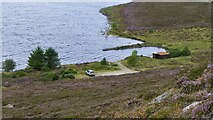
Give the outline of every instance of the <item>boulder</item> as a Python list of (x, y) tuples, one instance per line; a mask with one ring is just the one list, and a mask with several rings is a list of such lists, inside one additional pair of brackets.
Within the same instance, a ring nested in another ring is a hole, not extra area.
[(187, 106), (183, 109), (183, 113), (184, 113), (193, 108), (200, 103), (202, 102), (195, 102)]

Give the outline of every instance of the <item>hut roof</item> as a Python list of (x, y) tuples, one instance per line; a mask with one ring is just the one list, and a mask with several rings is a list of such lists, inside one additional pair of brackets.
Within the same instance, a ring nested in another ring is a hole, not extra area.
[(154, 54), (163, 55), (168, 55), (170, 53), (166, 52), (158, 52)]

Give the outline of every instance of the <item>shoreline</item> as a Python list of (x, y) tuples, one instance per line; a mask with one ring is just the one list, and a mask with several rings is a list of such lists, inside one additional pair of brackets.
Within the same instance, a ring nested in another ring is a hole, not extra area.
[[(157, 45), (153, 45), (148, 43), (144, 40), (137, 38), (133, 36), (124, 36), (112, 34), (108, 34), (111, 28), (111, 23), (107, 15), (105, 15), (102, 11), (101, 13), (102, 9), (106, 9), (104, 8), (102, 8), (99, 10), (99, 14), (100, 13), (107, 18), (107, 23), (108, 21), (109, 27), (105, 32), (106, 35), (109, 36), (113, 36), (123, 38), (125, 38), (141, 42), (142, 42), (144, 43), (140, 43), (129, 45), (118, 46), (111, 48), (106, 48), (101, 50), (103, 51), (118, 50), (122, 50), (135, 48), (150, 47), (154, 47), (166, 49), (161, 46)], [(74, 63), (62, 64), (61, 66), (77, 65), (85, 65), (94, 63), (99, 62), (101, 61), (92, 61), (90, 62)], [(28, 69), (27, 64), (25, 68), (14, 69), (16, 70), (12, 71), (13, 72), (20, 71)], [(106, 7), (106, 8), (120, 5), (128, 4), (130, 3), (122, 3), (115, 5)], [(125, 59), (124, 57), (123, 59), (122, 59), (115, 61), (108, 61), (114, 63)]]
[(107, 48), (103, 49), (103, 51), (117, 50), (121, 50), (130, 49), (136, 48), (151, 47), (164, 48), (162, 49), (168, 50), (168, 48), (163, 46), (162, 44), (156, 44), (150, 43), (142, 39), (138, 38), (134, 36), (132, 36), (128, 34), (113, 34), (109, 32), (112, 30), (113, 30), (112, 24), (112, 20), (111, 22), (109, 15), (108, 15), (103, 11), (107, 9), (107, 8), (114, 7), (121, 5), (129, 4), (130, 3), (127, 3), (123, 4), (115, 5), (104, 8), (102, 8), (99, 12), (103, 15), (107, 17), (108, 23), (110, 26), (107, 31), (106, 33), (107, 35), (111, 35), (124, 38), (130, 39), (142, 42), (144, 43), (133, 44), (131, 45), (115, 46), (117, 47)]
[[(159, 16), (159, 12), (160, 8), (156, 7), (157, 8), (150, 8), (152, 3), (137, 4), (133, 3), (126, 3), (128, 4), (123, 4), (107, 7), (100, 10), (101, 13), (106, 16), (111, 26), (107, 33), (107, 34), (111, 35), (115, 35), (121, 37), (128, 38), (145, 42), (140, 44), (121, 46), (110, 48), (103, 49), (103, 51), (118, 50), (130, 49), (134, 48), (153, 47), (163, 48), (167, 51), (178, 50), (182, 50), (185, 46), (189, 47), (191, 55), (187, 57), (177, 57), (173, 59), (169, 59), (161, 61), (153, 59), (139, 58), (139, 66), (131, 68), (134, 69), (151, 69), (153, 65), (158, 66), (164, 63), (164, 67), (170, 67), (173, 65), (178, 67), (187, 65), (195, 66), (203, 63), (204, 62), (209, 60), (208, 56), (209, 52), (208, 46), (210, 46), (210, 39), (209, 37), (211, 33), (209, 27), (203, 26), (198, 26), (197, 22), (204, 21), (208, 25), (208, 14), (201, 14), (205, 17), (202, 19), (196, 19), (189, 24), (189, 20), (184, 17), (180, 17), (175, 21), (182, 27), (178, 27), (178, 25), (173, 25), (171, 21), (172, 16), (167, 15), (173, 15), (175, 11), (165, 11), (166, 14)], [(150, 19), (152, 22), (141, 23), (141, 16), (145, 16), (149, 18), (154, 18), (157, 16), (164, 19), (159, 21), (157, 20)], [(148, 9), (148, 11), (142, 14), (142, 13), (138, 11), (143, 5), (144, 9)], [(177, 9), (184, 6), (191, 6), (187, 5), (178, 4), (177, 7), (171, 9)], [(192, 4), (195, 6), (204, 11), (201, 6), (197, 4)], [(183, 16), (187, 16), (190, 12), (186, 14), (179, 13), (177, 12), (178, 15)], [(122, 59), (122, 63), (127, 66), (127, 61)], [(199, 59), (202, 59), (205, 58), (202, 63), (198, 63)], [(169, 3), (167, 4), (162, 4), (166, 7), (170, 8)], [(192, 11), (195, 9), (193, 8), (183, 8)], [(133, 17), (134, 17), (134, 21), (127, 21)], [(150, 25), (153, 25), (153, 29), (148, 29)], [(204, 54), (201, 50), (207, 51)], [(204, 4), (203, 7), (209, 7)], [(184, 22), (178, 22), (179, 19)], [(133, 27), (136, 30), (129, 29)], [(136, 13), (131, 13), (135, 11)], [(155, 11), (153, 12), (149, 12), (150, 11)], [(167, 21), (170, 21), (168, 24)], [(167, 26), (165, 29), (165, 25)], [(145, 64), (145, 60), (147, 63)]]

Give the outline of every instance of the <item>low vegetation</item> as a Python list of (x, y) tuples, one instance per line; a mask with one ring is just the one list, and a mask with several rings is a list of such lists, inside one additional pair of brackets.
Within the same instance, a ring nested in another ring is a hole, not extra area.
[[(168, 98), (159, 103), (150, 104), (152, 99), (156, 96), (155, 92), (151, 91), (149, 93), (141, 95), (144, 97), (142, 105), (138, 105), (138, 107), (128, 110), (117, 112), (115, 116), (120, 118), (121, 117), (163, 118), (177, 118), (181, 117), (186, 118), (197, 118), (206, 117), (211, 118), (212, 114), (212, 94), (209, 90), (211, 87), (211, 69), (206, 68), (208, 62), (211, 61), (211, 35), (210, 20), (211, 10), (210, 3), (138, 3), (130, 3), (126, 4), (106, 8), (101, 11), (104, 14), (109, 18), (111, 24), (111, 28), (108, 33), (111, 34), (143, 41), (146, 43), (141, 44), (111, 48), (104, 50), (115, 50), (151, 46), (161, 47), (166, 49), (171, 54), (171, 58), (162, 60), (145, 57), (137, 57), (137, 62), (135, 66), (128, 65), (128, 58), (121, 61), (124, 65), (132, 69), (143, 71), (160, 69), (165, 68), (181, 69), (181, 72), (177, 74), (176, 78), (177, 80), (176, 84), (180, 81), (184, 82), (178, 87), (172, 87)], [(186, 112), (183, 112), (184, 107), (197, 101), (201, 102), (195, 107)], [(194, 98), (195, 94), (200, 94), (200, 95), (200, 99)], [(183, 76), (185, 76), (185, 80)]]
[(27, 68), (22, 70), (18, 70), (13, 72), (6, 72), (2, 73), (3, 80), (6, 81), (9, 79), (24, 78), (28, 78), (32, 80), (39, 81), (46, 81), (59, 80), (68, 79), (81, 78), (85, 78), (89, 77), (85, 75), (85, 71), (91, 69), (95, 71), (96, 73), (100, 72), (104, 72), (111, 71), (120, 70), (119, 66), (116, 64), (111, 62), (107, 62), (107, 64), (103, 66), (101, 62), (93, 62), (91, 63), (85, 63), (74, 65), (75, 64), (67, 65), (62, 65), (62, 66), (55, 69), (44, 68), (38, 71), (31, 68)]
[[(181, 77), (177, 80), (172, 88), (166, 92), (169, 95), (165, 98), (160, 100), (160, 102), (152, 102), (153, 98), (158, 97), (151, 91), (150, 90), (150, 94), (145, 94), (144, 97), (145, 97), (143, 103), (134, 108), (135, 109), (128, 110), (125, 112), (118, 112), (116, 113), (116, 117), (131, 117), (136, 118), (134, 117), (145, 118), (196, 118), (196, 119), (200, 118), (204, 118), (208, 119), (212, 117), (213, 106), (211, 81), (213, 64), (209, 64), (207, 65), (198, 67), (195, 69), (202, 69), (202, 74), (199, 73), (195, 79), (190, 79), (187, 77)], [(186, 107), (192, 104), (197, 103), (198, 104), (188, 109), (186, 109)], [(194, 70), (190, 70), (186, 75), (193, 73), (194, 73)]]
[[(6, 72), (2, 74), (3, 78), (3, 86), (5, 87), (3, 91), (3, 117), (12, 117), (16, 118), (23, 117), (44, 117), (77, 118), (79, 117), (112, 118), (192, 118), (211, 117), (213, 109), (212, 94), (212, 76), (213, 64), (206, 64), (210, 61), (211, 51), (211, 30), (208, 26), (210, 25), (210, 5), (207, 3), (131, 3), (122, 5), (105, 8), (101, 12), (108, 16), (112, 29), (110, 29), (109, 34), (112, 34), (144, 41), (146, 45), (151, 45), (165, 48), (170, 51), (174, 58), (164, 59), (154, 59), (147, 57), (141, 57), (137, 56), (137, 52), (133, 52), (131, 56), (121, 61), (126, 67), (143, 72), (118, 76), (92, 77), (85, 79), (80, 79), (87, 77), (84, 70), (92, 69), (96, 72), (119, 70), (118, 65), (109, 62), (105, 59), (99, 62), (71, 65), (63, 65), (55, 69), (49, 69), (52, 67), (40, 68), (37, 70), (30, 68), (24, 70), (12, 72)], [(187, 106), (198, 101), (199, 102), (196, 106), (188, 110), (184, 111)], [(154, 100), (163, 94), (167, 96), (163, 99), (160, 97), (159, 103)], [(54, 80), (65, 79), (62, 81), (56, 81)], [(42, 82), (44, 81), (53, 81), (51, 82)], [(7, 107), (12, 105), (13, 108)], [(135, 45), (136, 47), (141, 45)]]
[(109, 64), (106, 59), (107, 58), (103, 58), (103, 60), (101, 60), (101, 65), (108, 65)]
[[(109, 34), (119, 35), (121, 36), (133, 38), (139, 38), (134, 36), (134, 34), (138, 33), (138, 35), (142, 35), (146, 32), (150, 34), (151, 34), (157, 30), (164, 30), (179, 29), (189, 27), (187, 28), (198, 27), (208, 27), (208, 29), (211, 25), (211, 4), (209, 3), (151, 3), (133, 2), (131, 3), (118, 5), (105, 8), (101, 10), (102, 13), (107, 16), (110, 21), (111, 25), (111, 29), (109, 30)], [(193, 35), (196, 36), (201, 37), (196, 34)], [(185, 36), (183, 37), (189, 37), (187, 36), (189, 35)], [(147, 41), (146, 39), (143, 40)]]
[(169, 51), (170, 57), (175, 58), (176, 57), (185, 56), (189, 56), (190, 55), (190, 51), (188, 47), (186, 46), (183, 50), (175, 49), (169, 49)]
[[(138, 70), (145, 70), (166, 67), (178, 67), (182, 66), (187, 67), (197, 66), (206, 62), (210, 61), (211, 51), (211, 30), (208, 26), (210, 25), (210, 11), (208, 3), (201, 4), (195, 3), (188, 4), (176, 3), (160, 4), (160, 6), (164, 6), (166, 8), (171, 8), (164, 12), (159, 13), (161, 8), (160, 7), (156, 8), (158, 3), (131, 3), (127, 4), (121, 5), (105, 8), (101, 12), (108, 16), (111, 23), (117, 25), (110, 28), (109, 34), (113, 34), (123, 36), (121, 37), (135, 38), (138, 40), (143, 40), (144, 44), (140, 44), (128, 46), (124, 46), (113, 48), (111, 49), (124, 49), (133, 47), (134, 48), (138, 47), (151, 46), (161, 47), (164, 48), (171, 53), (171, 57), (176, 57), (164, 60), (155, 60), (144, 57), (142, 59), (140, 56), (137, 65), (134, 67), (128, 65), (126, 60), (122, 61), (126, 66)], [(167, 22), (165, 24), (158, 24), (162, 19), (159, 22), (159, 19), (151, 19), (152, 18), (158, 18), (158, 14), (160, 18), (166, 19)], [(186, 17), (182, 16), (189, 16), (192, 11), (197, 13), (193, 15), (194, 20), (192, 21)], [(149, 19), (145, 23), (141, 21), (140, 17), (145, 17), (139, 14), (146, 14), (147, 19)], [(179, 11), (175, 9), (181, 9), (188, 9), (187, 12), (180, 15)], [(170, 14), (178, 15), (178, 19), (171, 19), (174, 18), (168, 15)], [(146, 9), (142, 13), (140, 9)], [(146, 6), (151, 6), (154, 4), (154, 8)], [(181, 22), (177, 20), (181, 18)], [(136, 29), (128, 29), (134, 27)], [(173, 25), (174, 22), (178, 23)], [(198, 17), (202, 15), (204, 17)], [(201, 22), (203, 24), (197, 24)]]
[[(76, 79), (70, 79), (68, 78), (64, 80), (50, 81), (50, 78), (47, 82), (41, 81), (36, 81), (32, 78), (28, 77), (34, 75), (41, 74), (33, 72), (33, 74), (27, 73), (29, 75), (20, 78), (12, 79), (3, 78), (3, 86), (8, 86), (3, 89), (3, 117), (11, 117), (15, 118), (30, 117), (52, 117), (63, 118), (102, 117), (106, 118), (107, 117), (114, 118), (116, 112), (130, 110), (140, 104), (137, 100), (143, 99), (144, 95), (149, 93), (150, 90), (155, 90), (153, 94), (154, 96), (149, 97), (148, 95), (145, 99), (150, 99), (160, 94), (161, 94), (171, 86), (172, 86), (174, 81), (173, 76), (179, 71), (174, 69), (162, 69), (160, 70), (152, 70), (141, 73), (132, 74), (117, 76), (93, 77), (89, 77), (86, 79), (78, 79), (78, 75)], [(60, 66), (64, 69), (73, 68), (73, 70), (78, 71), (86, 68), (90, 66), (94, 66), (101, 63), (95, 62), (97, 63), (84, 64), (78, 65)], [(13, 108), (9, 108), (6, 106), (10, 105), (14, 106)], [(167, 74), (168, 72), (172, 72), (172, 74)], [(136, 101), (132, 99), (136, 97)]]
[(27, 68), (22, 70), (18, 70), (14, 72), (9, 72), (15, 68), (15, 63), (12, 59), (8, 59), (3, 62), (3, 68), (5, 72), (1, 74), (3, 78), (12, 79), (24, 77), (29, 78), (33, 80), (40, 81), (52, 81), (62, 79), (73, 79), (77, 77), (77, 78), (88, 77), (85, 75), (85, 71), (88, 70), (92, 69), (96, 72), (101, 72), (118, 70), (120, 69), (118, 65), (114, 63), (110, 62), (108, 62), (105, 57), (104, 59), (99, 62), (87, 63), (72, 65), (66, 65), (60, 66), (60, 60), (58, 57), (58, 53), (52, 48), (51, 47), (47, 49), (46, 49), (45, 53), (44, 50), (40, 47), (38, 47), (34, 50), (33, 50), (29, 57), (28, 62), (28, 66)]
[(132, 55), (127, 58), (127, 62), (128, 66), (132, 66), (132, 67), (136, 66), (137, 62), (137, 51), (135, 49), (133, 52), (132, 50)]
[(16, 65), (15, 61), (12, 59), (6, 59), (2, 64), (2, 69), (6, 72), (13, 71), (11, 70), (15, 69)]

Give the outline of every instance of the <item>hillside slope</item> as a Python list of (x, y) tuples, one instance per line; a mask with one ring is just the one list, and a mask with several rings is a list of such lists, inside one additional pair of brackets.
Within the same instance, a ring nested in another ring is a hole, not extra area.
[[(132, 69), (144, 71), (152, 69), (169, 68), (181, 68), (185, 69), (177, 75), (173, 87), (169, 90), (164, 92), (164, 94), (160, 95), (154, 99), (147, 99), (149, 96), (143, 96), (142, 104), (129, 110), (125, 110), (121, 112), (117, 112), (115, 116), (121, 118), (119, 117), (166, 118), (212, 118), (213, 107), (212, 80), (212, 64), (208, 64), (211, 60), (211, 46), (212, 42), (211, 35), (211, 3), (130, 3), (126, 4), (105, 8), (100, 11), (107, 16), (111, 24), (111, 28), (108, 33), (111, 34), (135, 39), (145, 41), (145, 44), (149, 46), (156, 46), (171, 49), (182, 49), (187, 46), (191, 52), (191, 55), (187, 56), (172, 58), (164, 60), (161, 60), (144, 57), (138, 57), (138, 61), (137, 66), (134, 67), (128, 66), (127, 61), (123, 59), (122, 63)], [(143, 45), (137, 45), (135, 46), (123, 46), (113, 49), (115, 50), (120, 49), (127, 49), (133, 47), (143, 47)], [(157, 89), (152, 91), (158, 91)], [(152, 96), (151, 91), (150, 96)]]
[[(125, 37), (135, 38), (145, 41), (151, 45), (156, 45), (173, 49), (182, 49), (186, 46), (190, 49), (191, 53), (189, 56), (185, 56), (161, 60), (144, 57), (138, 57), (138, 63), (134, 68), (127, 65), (127, 60), (120, 61), (128, 68), (140, 71), (138, 73), (114, 76), (90, 77), (82, 78), (85, 70), (89, 69), (98, 70), (100, 66), (99, 63), (92, 63), (85, 65), (67, 65), (61, 68), (62, 71), (73, 70), (78, 71), (79, 76), (75, 79), (66, 78), (53, 81), (48, 77), (49, 73), (55, 71), (23, 71), (26, 75), (3, 77), (2, 81), (3, 85), (2, 96), (3, 108), (2, 112), (4, 118), (41, 118), (55, 118), (81, 118), (86, 117), (95, 118), (99, 117), (106, 118), (127, 118), (131, 117), (150, 118), (176, 118), (181, 117), (185, 118), (198, 117), (212, 117), (213, 110), (212, 81), (212, 74), (213, 66), (210, 61), (211, 59), (211, 35), (209, 9), (209, 4), (205, 3), (200, 4), (196, 3), (168, 3), (164, 4), (158, 3), (131, 3), (102, 9), (102, 13), (108, 16), (112, 27), (108, 33), (118, 35)], [(108, 70), (118, 69), (114, 66), (104, 67), (104, 71)], [(55, 69), (56, 73), (61, 71)], [(188, 109), (189, 104), (193, 106)]]
[(116, 33), (120, 31), (125, 32), (125, 31), (129, 31), (133, 32), (147, 30), (156, 30), (176, 28), (195, 27), (210, 27), (211, 23), (211, 4), (209, 3), (141, 3), (143, 2), (138, 3), (132, 2), (133, 3), (124, 4), (116, 6), (109, 7), (104, 9), (102, 9), (102, 14), (103, 13), (108, 16), (109, 19), (112, 24), (112, 30), (114, 29)]

